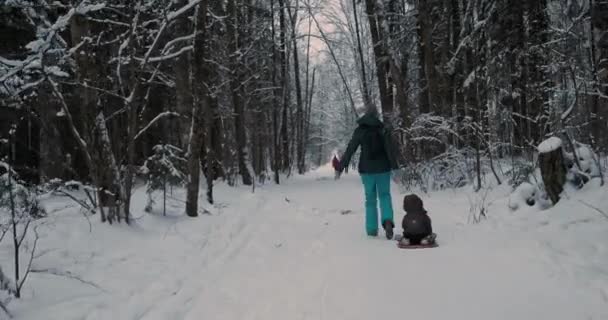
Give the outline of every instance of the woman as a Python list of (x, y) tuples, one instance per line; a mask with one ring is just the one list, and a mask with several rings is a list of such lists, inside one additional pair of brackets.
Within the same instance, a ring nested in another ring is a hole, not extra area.
[(367, 112), (357, 121), (358, 126), (355, 130), (341, 161), (339, 169), (340, 174), (347, 167), (355, 151), (361, 146), (361, 152), (358, 169), (364, 186), (366, 215), (366, 231), (369, 236), (378, 236), (378, 212), (377, 203), (379, 198), (382, 224), (385, 231), (387, 239), (392, 239), (394, 226), (392, 200), (390, 190), (391, 170), (397, 167), (393, 156), (392, 149), (383, 124), (379, 119), (377, 112), (374, 108)]

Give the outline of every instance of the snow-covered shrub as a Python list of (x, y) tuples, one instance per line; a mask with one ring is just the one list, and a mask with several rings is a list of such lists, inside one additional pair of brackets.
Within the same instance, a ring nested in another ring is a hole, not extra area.
[(535, 206), (540, 198), (540, 191), (537, 185), (527, 182), (523, 182), (513, 191), (509, 197), (508, 204), (509, 208), (514, 211), (524, 206)]
[(543, 191), (543, 187), (529, 182), (525, 182), (520, 184), (509, 197), (508, 201), (508, 205), (511, 210), (514, 211), (526, 206), (533, 207), (543, 210), (547, 209), (553, 205), (547, 194)]
[[(408, 188), (415, 187), (420, 187), (423, 191), (434, 190), (440, 190), (463, 187), (470, 183), (475, 174), (475, 167), (472, 156), (470, 154), (471, 151), (466, 149), (458, 149), (453, 147), (449, 147), (446, 152), (440, 154), (426, 161), (406, 165), (402, 168), (398, 179), (401, 184)], [(482, 171), (485, 171), (485, 167)]]
[(87, 218), (87, 214), (96, 214), (98, 210), (97, 190), (94, 186), (88, 185), (79, 181), (72, 180), (68, 181), (64, 181), (60, 179), (51, 179), (51, 180), (39, 186), (43, 193), (56, 196), (64, 197), (68, 198), (79, 206), (83, 215)]
[(6, 306), (10, 300), (11, 296), (15, 294), (15, 289), (16, 287), (12, 280), (4, 273), (0, 265), (0, 307), (8, 316), (12, 318), (12, 316), (8, 310)]
[(508, 184), (514, 187), (517, 187), (524, 183), (529, 181), (530, 177), (534, 174), (536, 168), (533, 162), (522, 160), (517, 160), (513, 162), (513, 163), (510, 169), (504, 173), (509, 177)]
[[(0, 240), (4, 239), (4, 235), (11, 234), (14, 246), (13, 250), (14, 254), (15, 274), (15, 278), (12, 282), (4, 273), (0, 272), (0, 290), (6, 290), (19, 299), (20, 293), (31, 267), (31, 262), (34, 258), (38, 236), (35, 226), (33, 230), (35, 237), (31, 246), (26, 245), (25, 240), (32, 224), (37, 219), (46, 216), (46, 212), (38, 200), (36, 189), (29, 188), (19, 181), (16, 173), (9, 164), (0, 161), (0, 166), (3, 172), (0, 176)], [(24, 273), (20, 273), (20, 255), (23, 250), (29, 251), (29, 263), (26, 264), (26, 268)]]
[(410, 143), (423, 144), (426, 146), (436, 146), (445, 147), (448, 143), (450, 136), (455, 136), (457, 135), (454, 129), (455, 123), (451, 119), (441, 116), (428, 113), (430, 114), (421, 114), (417, 116), (411, 125), (405, 129), (400, 129)]
[[(400, 132), (409, 145), (406, 149), (402, 151), (402, 158), (413, 160), (402, 168), (399, 179), (402, 185), (409, 188), (414, 187), (419, 187), (424, 191), (463, 187), (473, 180), (475, 165), (471, 162), (473, 151), (469, 148), (457, 148), (451, 144), (452, 140), (459, 137), (456, 131), (456, 124), (452, 119), (432, 114), (421, 114), (414, 119), (412, 125), (405, 129), (400, 129)], [(421, 150), (424, 156), (422, 161), (413, 159), (412, 152), (416, 153)]]
[[(566, 166), (566, 180), (568, 184), (576, 189), (580, 189), (593, 178), (601, 178), (602, 173), (600, 160), (598, 156), (589, 146), (577, 142), (573, 142), (563, 146), (564, 165)], [(570, 150), (566, 150), (568, 146), (571, 146)]]
[(480, 192), (475, 192), (471, 194), (467, 194), (469, 202), (469, 222), (478, 223), (487, 218), (488, 214), (488, 210), (489, 204), (487, 199), (490, 189), (491, 188), (487, 188)]
[[(553, 205), (546, 192), (539, 169), (534, 166), (530, 163), (523, 161), (518, 161), (508, 173), (512, 176), (510, 182), (515, 188), (509, 199), (509, 209), (516, 210), (525, 205), (537, 207), (542, 210), (549, 208)], [(566, 169), (566, 184), (570, 186), (572, 190), (579, 189), (585, 184), (594, 178), (600, 177), (601, 172), (597, 155), (588, 146), (575, 142), (576, 148), (575, 152), (568, 152), (564, 150), (568, 145), (562, 144), (560, 138), (553, 138), (547, 140), (540, 145), (538, 149), (545, 152), (555, 150), (555, 148), (563, 148), (564, 162)]]
[(469, 181), (473, 174), (473, 167), (468, 165), (467, 157), (466, 156), (465, 151), (450, 147), (447, 151), (435, 157), (425, 164), (422, 164), (422, 171), (426, 175), (428, 187), (432, 190), (439, 190), (451, 188), (457, 188), (465, 186)]
[(602, 171), (601, 171), (599, 158), (596, 153), (591, 150), (588, 146), (578, 143), (577, 142), (576, 152), (564, 152), (565, 161), (568, 168), (567, 177), (567, 181), (576, 187), (580, 188), (590, 180), (601, 176)]
[[(16, 172), (11, 171), (9, 176), (8, 170), (12, 170), (6, 163), (0, 162), (0, 167), (3, 167), (5, 173), (0, 176), (0, 210), (5, 210), (10, 214), (13, 207), (19, 219), (36, 219), (46, 216), (46, 212), (39, 202), (35, 188), (29, 188), (25, 185), (19, 182), (16, 178), (17, 177)], [(5, 217), (4, 213), (1, 218), (3, 224)]]
[(579, 159), (579, 163), (581, 166), (581, 171), (587, 174), (592, 178), (599, 177), (600, 173), (600, 169), (598, 165), (597, 156), (588, 146), (583, 145), (579, 145), (576, 153)]
[[(409, 187), (419, 186), (423, 191), (432, 190), (437, 190), (462, 187), (470, 182), (473, 175), (473, 166), (469, 162), (467, 155), (470, 150), (465, 148), (459, 149), (449, 144), (450, 137), (457, 136), (453, 121), (447, 118), (430, 114), (423, 114), (418, 116), (410, 127), (402, 130), (406, 140), (417, 148), (421, 148), (435, 155), (430, 159), (409, 163), (402, 168), (399, 179), (402, 185)], [(413, 158), (409, 154), (404, 154), (404, 158)], [(412, 151), (404, 150), (401, 153), (407, 153)]]
[(423, 191), (434, 190), (439, 190), (462, 187), (469, 183), (472, 172), (467, 164), (466, 158), (455, 150), (449, 152), (443, 153), (430, 160), (405, 166), (401, 171), (399, 178), (401, 184), (408, 187), (420, 187)]
[(183, 151), (179, 148), (172, 145), (164, 144), (160, 144), (153, 148), (153, 155), (149, 157), (141, 168), (141, 172), (145, 175), (146, 181), (146, 191), (148, 195), (148, 202), (146, 208), (146, 212), (151, 212), (154, 201), (152, 195), (154, 191), (163, 190), (163, 214), (166, 214), (165, 210), (166, 206), (166, 194), (167, 186), (175, 186), (184, 185), (187, 176), (185, 175), (187, 162), (183, 155)]

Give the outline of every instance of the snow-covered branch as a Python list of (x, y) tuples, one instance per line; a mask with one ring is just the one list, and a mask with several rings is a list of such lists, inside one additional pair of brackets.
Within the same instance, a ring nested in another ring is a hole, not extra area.
[(168, 111), (159, 114), (153, 119), (143, 128), (134, 136), (134, 140), (136, 140), (144, 133), (153, 125), (160, 120), (166, 117), (179, 117), (180, 115), (179, 113)]
[(147, 64), (151, 55), (156, 48), (162, 36), (171, 22), (192, 9), (203, 0), (190, 0), (190, 2), (184, 6), (178, 9), (167, 14), (152, 44), (149, 48), (145, 55), (143, 61), (142, 59), (141, 65)]
[[(184, 53), (189, 52), (193, 50), (193, 46), (189, 44), (189, 46), (182, 47), (181, 49), (173, 53), (171, 53), (156, 57), (152, 57), (147, 60), (150, 62), (160, 62), (177, 58), (178, 57)], [(142, 59), (137, 59), (142, 61), (144, 60)]]
[[(0, 69), (0, 83), (2, 86), (0, 92), (10, 95), (18, 94), (25, 89), (33, 87), (29, 83), (35, 82), (40, 74), (35, 77), (30, 76), (39, 73), (49, 75), (63, 77), (68, 75), (56, 66), (45, 66), (45, 58), (47, 54), (55, 53), (58, 49), (57, 48), (65, 49), (66, 43), (61, 37), (61, 32), (65, 30), (75, 15), (84, 15), (101, 10), (105, 7), (105, 3), (91, 3), (88, 1), (82, 1), (76, 7), (72, 8), (66, 13), (58, 17), (54, 23), (47, 22), (47, 25), (38, 29), (37, 39), (27, 44), (26, 47), (29, 51), (27, 57), (22, 60), (12, 60), (0, 57)], [(33, 10), (24, 10), (30, 18), (37, 13)], [(19, 73), (28, 73), (32, 75), (25, 74), (21, 77)]]
[[(463, 28), (460, 36), (462, 40), (461, 40), (452, 56), (446, 66), (448, 74), (454, 74), (457, 62), (460, 56), (462, 51), (470, 46), (473, 42), (475, 37), (486, 29), (496, 8), (495, 2), (492, 3), (489, 9), (485, 14), (487, 18), (477, 21), (473, 21), (473, 27), (467, 35), (467, 28)], [(467, 11), (465, 18), (474, 19)], [(468, 5), (471, 6), (470, 2)]]
[(194, 34), (190, 34), (185, 36), (175, 38), (167, 43), (161, 52), (164, 54), (168, 52), (177, 44), (181, 42), (186, 42), (191, 41), (194, 39), (195, 35)]

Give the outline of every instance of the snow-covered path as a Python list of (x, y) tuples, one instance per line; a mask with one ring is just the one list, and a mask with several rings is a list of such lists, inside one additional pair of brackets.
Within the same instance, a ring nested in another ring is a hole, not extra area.
[[(49, 240), (49, 252), (36, 260), (37, 267), (65, 270), (95, 284), (100, 288), (46, 274), (34, 274), (24, 300), (15, 306), (20, 319), (214, 319), (219, 320), (244, 319), (349, 319), (518, 319), (608, 319), (608, 239), (606, 221), (590, 211), (575, 218), (565, 214), (556, 220), (541, 212), (522, 217), (507, 212), (504, 200), (497, 200), (495, 214), (500, 216), (475, 225), (467, 223), (469, 202), (465, 194), (452, 191), (423, 196), (439, 237), (440, 247), (426, 250), (399, 250), (394, 241), (364, 236), (362, 192), (358, 175), (350, 174), (335, 182), (328, 169), (287, 182), (286, 187), (269, 186), (252, 192), (221, 190), (217, 195), (234, 194), (212, 215), (195, 219), (145, 216), (137, 227), (93, 225), (94, 231), (74, 233), (74, 228), (85, 228), (85, 220), (67, 229), (65, 222), (78, 216), (58, 217), (47, 237), (61, 240), (65, 249), (55, 249)], [(402, 196), (394, 187), (393, 196), (397, 223), (402, 218), (400, 203)], [(585, 230), (580, 249), (572, 246), (576, 227)]]

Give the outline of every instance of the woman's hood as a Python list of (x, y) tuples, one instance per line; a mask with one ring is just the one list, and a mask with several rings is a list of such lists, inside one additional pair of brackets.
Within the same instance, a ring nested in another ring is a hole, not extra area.
[(383, 124), (375, 114), (371, 113), (367, 113), (358, 119), (357, 123), (362, 126), (375, 127), (381, 127), (384, 125)]

